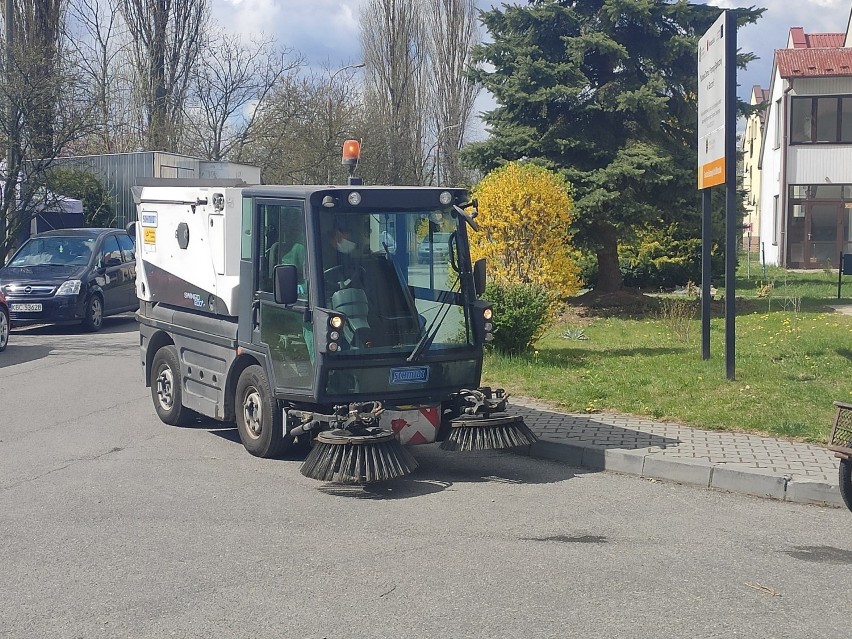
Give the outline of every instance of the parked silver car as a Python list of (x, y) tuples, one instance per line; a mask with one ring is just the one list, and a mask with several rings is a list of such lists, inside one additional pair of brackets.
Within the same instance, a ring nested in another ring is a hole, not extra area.
[(436, 232), (429, 236), (424, 237), (418, 247), (418, 262), (422, 264), (430, 262), (430, 257), (433, 262), (440, 263), (446, 262), (449, 251), (449, 242), (451, 233), (445, 232)]

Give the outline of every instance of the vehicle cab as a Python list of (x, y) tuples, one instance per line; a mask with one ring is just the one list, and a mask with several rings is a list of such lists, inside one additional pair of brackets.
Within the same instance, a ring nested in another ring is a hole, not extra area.
[[(363, 400), (379, 400), (393, 404), (429, 401), (437, 404), (462, 388), (476, 388), (480, 381), (483, 345), (490, 334), (490, 305), (476, 299), (484, 285), (484, 265), (471, 269), (464, 209), (469, 194), (465, 190), (418, 187), (374, 187), (356, 185), (345, 187), (250, 187), (243, 190), (243, 240), (240, 281), (253, 283), (240, 289), (240, 308), (252, 310), (239, 316), (240, 344), (268, 359), (276, 398), (326, 405)], [(419, 249), (427, 239), (437, 246), (424, 257)]]

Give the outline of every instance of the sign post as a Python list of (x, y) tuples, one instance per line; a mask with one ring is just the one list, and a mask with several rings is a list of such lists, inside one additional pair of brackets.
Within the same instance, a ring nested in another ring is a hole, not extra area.
[(726, 377), (732, 381), (735, 376), (735, 291), (737, 230), (741, 227), (737, 220), (736, 190), (736, 17), (732, 11), (724, 11), (709, 30), (699, 39), (698, 60), (698, 187), (702, 192), (702, 352), (704, 360), (709, 358), (710, 296), (710, 198), (708, 189), (722, 184), (726, 185), (725, 300), (725, 329)]

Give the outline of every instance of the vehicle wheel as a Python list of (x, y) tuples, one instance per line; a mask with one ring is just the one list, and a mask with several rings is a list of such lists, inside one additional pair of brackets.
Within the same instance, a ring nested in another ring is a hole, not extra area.
[(840, 461), (839, 472), (839, 484), (841, 496), (848, 509), (852, 512), (852, 460), (847, 459), (843, 459)]
[(99, 295), (93, 293), (87, 301), (83, 325), (86, 330), (92, 332), (97, 332), (103, 327), (103, 302)]
[(156, 353), (152, 361), (150, 377), (152, 400), (156, 411), (162, 422), (171, 425), (185, 425), (193, 418), (194, 412), (184, 407), (182, 403), (181, 375), (177, 349), (172, 345), (160, 348)]
[(8, 343), (10, 328), (10, 322), (9, 317), (4, 308), (0, 308), (0, 352), (4, 351)]
[(261, 366), (253, 365), (246, 368), (241, 374), (236, 387), (235, 408), (239, 436), (246, 450), (253, 455), (265, 458), (274, 457), (284, 452), (292, 446), (294, 439), (283, 434), (283, 414), (275, 405), (267, 378)]

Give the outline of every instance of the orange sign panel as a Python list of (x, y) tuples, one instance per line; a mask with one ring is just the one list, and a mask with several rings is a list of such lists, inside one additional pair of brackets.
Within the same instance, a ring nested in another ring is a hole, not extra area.
[(725, 158), (722, 157), (702, 165), (699, 172), (699, 181), (698, 186), (699, 190), (710, 187), (725, 184)]

